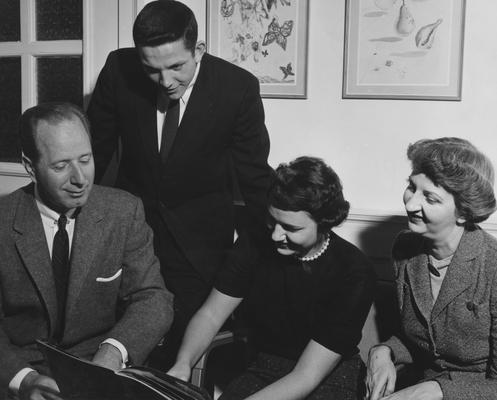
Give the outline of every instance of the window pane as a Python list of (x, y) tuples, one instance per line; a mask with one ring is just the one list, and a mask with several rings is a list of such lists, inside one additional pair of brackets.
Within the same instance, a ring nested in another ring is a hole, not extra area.
[(18, 121), (21, 111), (21, 57), (4, 57), (0, 59), (0, 155), (0, 161), (9, 162), (19, 162), (21, 158), (20, 144), (18, 138)]
[(82, 0), (36, 0), (36, 30), (37, 40), (41, 41), (46, 40), (82, 40)]
[(11, 41), (20, 41), (20, 0), (0, 0), (0, 42)]
[(37, 98), (39, 103), (50, 101), (69, 101), (83, 107), (82, 63), (82, 56), (61, 56), (59, 57), (51, 56), (49, 57), (37, 57)]

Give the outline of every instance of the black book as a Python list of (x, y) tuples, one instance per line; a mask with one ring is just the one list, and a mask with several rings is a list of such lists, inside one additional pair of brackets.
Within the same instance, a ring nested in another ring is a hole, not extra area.
[(55, 346), (43, 341), (36, 341), (48, 364), (64, 400), (212, 400), (208, 393), (203, 389), (154, 369), (146, 367), (129, 367), (115, 371), (99, 366), (87, 360), (82, 359), (68, 353)]

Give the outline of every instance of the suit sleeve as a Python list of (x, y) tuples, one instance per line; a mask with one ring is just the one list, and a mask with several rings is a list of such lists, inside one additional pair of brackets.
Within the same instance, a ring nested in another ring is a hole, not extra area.
[(0, 374), (0, 399), (7, 398), (6, 395), (9, 384), (16, 375), (18, 373), (23, 369), (27, 368), (31, 368), (31, 365), (24, 360), (21, 354), (20, 348), (12, 343), (5, 330), (1, 322), (4, 317), (3, 307), (1, 303), (2, 296), (0, 292), (0, 350), (1, 361), (0, 365), (1, 369)]
[(123, 278), (119, 296), (123, 311), (120, 319), (107, 336), (120, 341), (128, 351), (130, 361), (135, 364), (141, 364), (150, 352), (168, 330), (173, 318), (173, 296), (165, 287), (160, 271), (159, 262), (154, 253), (152, 231), (145, 221), (144, 216), (143, 206), (140, 200), (136, 199), (136, 206), (129, 225), (123, 257)]
[(95, 182), (99, 183), (101, 180), (117, 147), (118, 140), (117, 117), (114, 79), (117, 60), (114, 54), (110, 53), (103, 68), (100, 73), (87, 110), (87, 114), (90, 121), (95, 167)]
[(257, 79), (251, 75), (248, 80), (248, 84), (237, 114), (235, 128), (233, 133), (232, 152), (232, 157), (241, 193), (249, 212), (250, 217), (254, 217), (262, 222), (266, 209), (266, 197), (272, 171), (267, 162), (270, 144), (269, 137), (264, 121), (265, 116)]

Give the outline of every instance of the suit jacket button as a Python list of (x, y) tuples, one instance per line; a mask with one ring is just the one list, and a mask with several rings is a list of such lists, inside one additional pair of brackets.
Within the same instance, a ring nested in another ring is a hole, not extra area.
[(475, 307), (475, 304), (471, 302), (467, 302), (466, 305), (466, 306), (469, 312), (470, 311), (474, 311)]

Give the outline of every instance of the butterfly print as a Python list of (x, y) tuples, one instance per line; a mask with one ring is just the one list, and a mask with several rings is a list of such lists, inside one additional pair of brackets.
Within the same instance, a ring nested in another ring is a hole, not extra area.
[(234, 6), (235, 4), (233, 0), (229, 0), (229, 4), (228, 5), (228, 0), (222, 0), (220, 8), (221, 15), (226, 18), (228, 18), (232, 16), (234, 12)]
[(289, 76), (293, 76), (295, 75), (293, 71), (293, 69), (291, 63), (288, 63), (286, 67), (285, 66), (281, 66), (279, 67), (280, 69), (283, 73), (284, 74), (283, 79), (284, 80)]
[(285, 21), (281, 27), (274, 17), (272, 21), (268, 27), (268, 32), (265, 34), (262, 45), (266, 46), (276, 41), (277, 44), (284, 50), (286, 50), (287, 42), (287, 37), (291, 34), (293, 26), (293, 21), (291, 20)]
[[(268, 10), (272, 10), (271, 9), (273, 5), (276, 7), (277, 7), (277, 0), (266, 0), (267, 8)], [(280, 0), (280, 3), (284, 6), (290, 6), (291, 4), (291, 0)]]

